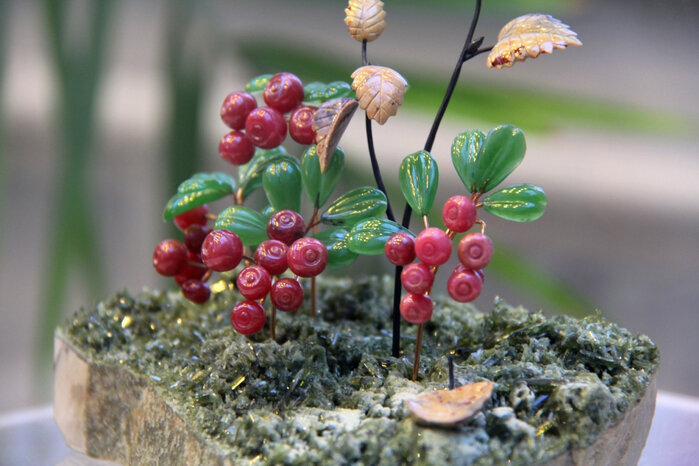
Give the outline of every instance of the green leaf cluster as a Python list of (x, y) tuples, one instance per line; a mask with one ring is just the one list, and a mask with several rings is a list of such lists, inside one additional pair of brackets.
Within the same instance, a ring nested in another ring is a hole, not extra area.
[[(470, 130), (462, 132), (454, 139), (451, 149), (452, 162), (463, 184), (472, 194), (483, 195), (497, 187), (523, 160), (526, 150), (524, 134), (520, 129), (510, 125), (501, 125), (492, 129), (487, 135), (479, 130)], [(519, 184), (503, 188), (481, 198), (482, 207), (490, 213), (505, 219), (520, 222), (529, 222), (542, 216), (547, 202), (544, 191), (540, 187), (528, 184)]]
[(327, 84), (318, 81), (314, 81), (304, 86), (304, 101), (320, 103), (337, 98), (350, 96), (354, 94), (349, 83), (342, 81), (334, 81)]
[(164, 220), (168, 220), (178, 215), (200, 206), (206, 203), (220, 199), (235, 192), (236, 184), (232, 177), (224, 173), (218, 172), (212, 173), (198, 173), (181, 183), (178, 187), (177, 192), (167, 203), (163, 213)]

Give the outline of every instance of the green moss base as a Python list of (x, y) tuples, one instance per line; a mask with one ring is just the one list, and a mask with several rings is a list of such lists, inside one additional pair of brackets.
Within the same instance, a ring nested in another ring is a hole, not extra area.
[[(276, 341), (270, 340), (266, 330), (249, 339), (237, 334), (229, 323), (229, 311), (239, 297), (227, 288), (202, 307), (192, 305), (175, 293), (145, 292), (136, 298), (124, 292), (92, 309), (79, 311), (57, 331), (89, 361), (124, 368), (146, 379), (193, 431), (208, 439), (234, 459), (253, 460), (254, 464), (485, 464), (528, 464), (545, 462), (569, 450), (590, 445), (603, 430), (619, 422), (648, 389), (658, 364), (658, 349), (647, 336), (636, 336), (597, 315), (578, 321), (562, 316), (550, 318), (499, 302), (489, 314), (481, 314), (470, 306), (437, 299), (432, 320), (425, 325), (419, 383), (410, 382), (416, 326), (403, 322), (402, 357), (391, 358), (390, 316), (392, 289), (389, 279), (373, 279), (364, 281), (326, 280), (319, 284), (319, 317), (311, 319), (306, 308), (290, 314), (278, 313)], [(419, 426), (412, 419), (401, 401), (425, 390), (446, 388), (448, 355), (453, 355), (457, 385), (484, 380), (495, 381), (494, 395), (482, 413), (452, 429)]]

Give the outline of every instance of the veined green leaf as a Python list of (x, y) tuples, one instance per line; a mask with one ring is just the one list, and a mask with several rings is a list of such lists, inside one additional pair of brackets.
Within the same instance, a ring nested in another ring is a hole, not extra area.
[(339, 147), (335, 150), (325, 173), (321, 173), (320, 160), (317, 151), (317, 145), (311, 145), (305, 152), (301, 160), (301, 170), (303, 185), (304, 189), (309, 200), (314, 207), (319, 208), (323, 206), (332, 193), (338, 181), (344, 165), (344, 152)]
[(475, 177), (476, 159), (481, 150), (486, 137), (485, 133), (479, 130), (469, 130), (461, 133), (454, 139), (451, 148), (451, 156), (453, 165), (462, 182), (467, 189), (472, 192)]
[(289, 157), (289, 160), (283, 160), (274, 162), (269, 164), (263, 175), (263, 185), (265, 193), (270, 203), (274, 209), (278, 211), (287, 209), (300, 212), (301, 206), (301, 198), (302, 180), (300, 168), (297, 160)]
[(235, 192), (235, 182), (232, 177), (224, 173), (218, 172), (212, 173), (198, 173), (194, 175), (180, 184), (175, 195), (168, 202), (163, 213), (163, 219), (168, 220), (180, 214), (202, 205), (222, 198)]
[(262, 185), (262, 176), (268, 165), (275, 162), (283, 160), (296, 160), (286, 154), (284, 147), (280, 146), (276, 148), (268, 150), (257, 148), (254, 157), (247, 164), (243, 165), (239, 168), (238, 185), (242, 192), (242, 198), (245, 199), (256, 189)]
[(304, 101), (311, 102), (317, 102), (321, 103), (332, 99), (349, 96), (353, 93), (353, 92), (349, 83), (342, 81), (335, 81), (328, 84), (317, 82), (313, 82), (304, 87), (305, 94)]
[(252, 209), (242, 206), (232, 206), (223, 210), (219, 215), (215, 223), (215, 229), (224, 229), (229, 230), (237, 234), (245, 246), (250, 246), (259, 244), (268, 239), (266, 228), (268, 220), (264, 215)]
[(347, 243), (347, 230), (342, 228), (332, 228), (312, 235), (324, 244), (328, 251), (328, 267), (333, 268), (339, 268), (349, 265), (355, 261), (357, 254), (349, 250)]
[(399, 180), (402, 192), (408, 203), (416, 213), (421, 216), (428, 215), (432, 207), (437, 190), (439, 174), (437, 164), (433, 157), (428, 152), (423, 150), (406, 156), (401, 164), (399, 174)]
[(468, 131), (460, 134), (454, 141), (452, 148), (452, 160), (457, 171), (467, 189), (473, 193), (485, 193), (496, 187), (520, 164), (524, 156), (526, 149), (524, 134), (520, 129), (510, 125), (502, 125), (492, 129), (484, 139), (480, 131)]
[(387, 204), (386, 196), (378, 189), (374, 187), (366, 186), (357, 188), (336, 199), (325, 211), (321, 217), (321, 221), (326, 224), (338, 226), (350, 226), (360, 221), (369, 217), (377, 217), (381, 216), (386, 212)]
[(251, 93), (259, 92), (263, 91), (266, 85), (274, 74), (264, 74), (256, 77), (251, 80), (246, 84), (245, 89), (246, 92)]
[(535, 220), (542, 216), (547, 204), (547, 200), (543, 189), (537, 186), (528, 184), (518, 184), (501, 189), (490, 194), (482, 201), (484, 209), (492, 214), (505, 219), (520, 222), (527, 222)]
[(384, 218), (374, 217), (359, 222), (352, 227), (349, 232), (347, 238), (347, 243), (349, 250), (357, 254), (366, 255), (379, 255), (384, 253), (384, 247), (390, 236), (399, 232), (405, 232), (413, 236), (414, 234), (399, 224)]

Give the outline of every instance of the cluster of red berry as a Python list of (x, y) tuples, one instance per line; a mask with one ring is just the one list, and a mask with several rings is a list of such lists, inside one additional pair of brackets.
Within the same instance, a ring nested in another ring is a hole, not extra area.
[[(210, 296), (210, 289), (206, 282), (212, 271), (223, 272), (235, 269), (244, 258), (248, 264), (239, 273), (236, 280), (237, 290), (247, 299), (234, 307), (231, 316), (232, 325), (239, 333), (247, 335), (260, 331), (265, 326), (266, 314), (261, 302), (269, 295), (275, 308), (287, 312), (300, 308), (304, 298), (304, 290), (296, 278), (317, 276), (325, 269), (328, 263), (328, 254), (326, 246), (315, 238), (305, 237), (307, 227), (301, 215), (291, 210), (282, 210), (272, 216), (267, 225), (267, 234), (269, 238), (257, 247), (253, 258), (245, 257), (241, 239), (234, 232), (220, 229), (214, 231), (206, 227), (208, 209), (202, 206), (175, 217), (175, 222), (185, 233), (184, 243), (172, 239), (164, 240), (156, 246), (153, 255), (153, 265), (157, 272), (166, 276), (173, 276), (180, 286), (185, 297), (198, 304), (206, 302)], [(288, 268), (296, 277), (280, 277)]]
[(287, 123), (284, 114), (288, 114), (288, 131), (293, 140), (303, 145), (308, 145), (314, 142), (313, 118), (317, 107), (301, 106), (304, 99), (304, 87), (300, 79), (291, 73), (283, 72), (271, 77), (264, 88), (263, 97), (266, 106), (258, 107), (255, 97), (246, 91), (233, 92), (226, 97), (222, 105), (220, 114), (223, 121), (232, 130), (223, 137), (219, 144), (219, 153), (223, 159), (235, 165), (241, 165), (250, 161), (255, 152), (255, 147), (266, 149), (277, 148), (287, 137)]
[[(449, 260), (452, 253), (452, 241), (456, 233), (463, 233), (472, 228), (477, 219), (477, 208), (469, 197), (458, 195), (447, 200), (442, 211), (442, 217), (447, 230), (431, 227), (424, 230), (414, 239), (410, 234), (401, 232), (393, 235), (387, 241), (384, 251), (389, 261), (396, 265), (405, 266), (401, 274), (401, 283), (408, 293), (400, 302), (400, 314), (409, 322), (419, 324), (426, 322), (432, 317), (433, 305), (430, 295), (435, 275), (438, 268)], [(481, 292), (484, 278), (483, 268), (487, 266), (492, 256), (493, 248), (491, 240), (482, 232), (473, 232), (465, 235), (459, 242), (457, 251), (460, 262), (453, 271), (447, 282), (447, 291), (454, 300), (460, 302), (469, 302), (475, 300)], [(417, 257), (420, 262), (412, 262)]]

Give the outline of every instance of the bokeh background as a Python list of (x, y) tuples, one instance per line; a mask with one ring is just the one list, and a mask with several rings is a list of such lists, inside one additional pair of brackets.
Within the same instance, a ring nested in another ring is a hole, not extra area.
[[(50, 401), (52, 328), (71, 311), (122, 289), (171, 286), (156, 275), (150, 264), (153, 245), (175, 232), (161, 220), (161, 210), (179, 182), (198, 170), (235, 171), (217, 156), (218, 139), (227, 131), (217, 116), (222, 98), (258, 74), (290, 70), (306, 81), (344, 79), (361, 64), (360, 45), (348, 36), (343, 22), (345, 1), (81, 0), (2, 0), (0, 12), (0, 413)], [(476, 36), (493, 45), (500, 27), (513, 17), (530, 12), (548, 12), (571, 24), (585, 45), (524, 62), (506, 71), (487, 70), (484, 55), (467, 63), (433, 151), (442, 166), (440, 199), (464, 190), (449, 168), (450, 140), (461, 130), (512, 122), (527, 133), (528, 154), (511, 181), (536, 183), (546, 189), (550, 206), (543, 218), (529, 225), (487, 220), (498, 253), (477, 306), (488, 312), (495, 296), (549, 313), (587, 314), (596, 309), (635, 332), (649, 334), (661, 348), (660, 389), (699, 396), (699, 62), (697, 54), (699, 6), (695, 0), (650, 1), (590, 0), (485, 0)], [(374, 132), (378, 155), (396, 209), (402, 205), (397, 187), (397, 167), (403, 156), (421, 149), (468, 29), (472, 1), (386, 1), (388, 27), (381, 38), (369, 46), (370, 61), (399, 70), (412, 83), (399, 114)], [(341, 142), (348, 155), (347, 186), (371, 182), (362, 121), (357, 117)], [(379, 262), (362, 258), (350, 273), (390, 270)]]

